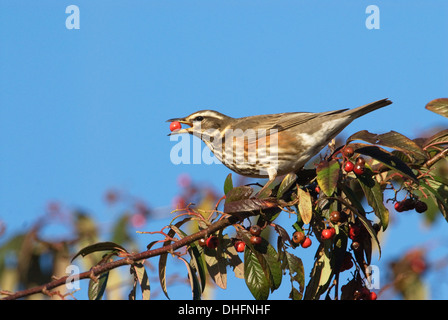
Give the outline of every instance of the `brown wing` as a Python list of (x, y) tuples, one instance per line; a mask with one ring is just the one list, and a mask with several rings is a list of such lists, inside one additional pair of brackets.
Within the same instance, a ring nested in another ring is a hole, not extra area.
[(332, 111), (320, 113), (298, 112), (288, 113), (272, 114), (248, 117), (236, 119), (235, 128), (239, 128), (243, 130), (251, 128), (255, 128), (259, 130), (267, 130), (274, 129), (280, 131), (286, 130), (299, 125), (303, 124), (312, 119), (325, 116), (343, 112), (348, 109), (342, 109), (340, 110)]

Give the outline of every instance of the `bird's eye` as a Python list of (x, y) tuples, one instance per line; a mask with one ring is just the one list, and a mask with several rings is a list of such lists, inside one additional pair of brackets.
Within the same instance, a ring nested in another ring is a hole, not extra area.
[(194, 120), (195, 121), (201, 121), (205, 118), (201, 116), (197, 116)]

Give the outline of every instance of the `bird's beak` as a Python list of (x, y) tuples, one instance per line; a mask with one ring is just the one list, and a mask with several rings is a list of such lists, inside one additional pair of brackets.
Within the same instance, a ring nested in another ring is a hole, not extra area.
[(185, 124), (189, 126), (190, 127), (174, 131), (169, 134), (168, 135), (168, 136), (176, 134), (190, 133), (194, 132), (192, 130), (193, 123), (189, 121), (184, 118), (174, 118), (166, 121), (167, 122), (172, 122), (176, 121), (182, 123), (180, 124)]

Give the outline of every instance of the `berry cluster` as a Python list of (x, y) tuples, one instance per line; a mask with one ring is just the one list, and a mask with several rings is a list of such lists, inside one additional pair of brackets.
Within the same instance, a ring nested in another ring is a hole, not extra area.
[(307, 248), (311, 246), (312, 242), (310, 238), (306, 236), (305, 236), (304, 232), (300, 231), (295, 231), (293, 234), (292, 240), (294, 244), (299, 245), (300, 245), (304, 248)]
[(356, 290), (354, 294), (355, 301), (356, 300), (376, 300), (377, 298), (377, 294), (374, 292), (364, 287), (360, 289), (362, 290)]
[(397, 212), (401, 212), (415, 209), (418, 213), (422, 213), (426, 211), (428, 207), (426, 203), (416, 199), (414, 199), (409, 198), (404, 200), (396, 202), (394, 206), (394, 207)]
[(249, 229), (250, 234), (252, 235), (250, 239), (251, 244), (256, 245), (257, 245), (261, 244), (262, 240), (262, 239), (260, 236), (262, 230), (260, 226), (256, 225), (252, 225)]
[(344, 164), (344, 171), (348, 173), (353, 171), (356, 175), (361, 175), (365, 173), (365, 160), (364, 158), (360, 156), (356, 158), (355, 163), (349, 160), (354, 155), (354, 151), (353, 147), (349, 146), (347, 146), (342, 150), (343, 154), (346, 159), (345, 163)]

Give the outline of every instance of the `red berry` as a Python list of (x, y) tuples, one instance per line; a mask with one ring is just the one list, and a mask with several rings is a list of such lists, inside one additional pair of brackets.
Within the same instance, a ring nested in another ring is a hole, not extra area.
[(333, 228), (327, 228), (329, 229), (324, 229), (321, 234), (322, 239), (327, 240), (327, 239), (331, 239), (333, 237), (335, 233), (335, 229)]
[(353, 240), (354, 239), (359, 235), (361, 230), (359, 226), (355, 225), (354, 225), (350, 227), (349, 232), (349, 238)]
[(333, 211), (330, 215), (330, 221), (334, 224), (335, 224), (341, 221), (341, 215), (339, 211)]
[(394, 205), (394, 207), (397, 212), (401, 212), (405, 210), (404, 209), (402, 202), (396, 202)]
[(364, 165), (362, 165), (358, 163), (354, 166), (353, 170), (356, 175), (363, 175), (365, 171), (365, 169)]
[(426, 211), (428, 208), (427, 204), (426, 203), (419, 200), (415, 204), (415, 209), (418, 213), (422, 213)]
[(415, 209), (416, 201), (413, 199), (407, 199), (402, 201), (403, 210), (406, 211)]
[(206, 241), (206, 246), (211, 249), (215, 249), (218, 245), (218, 237), (214, 236), (210, 236)]
[(355, 251), (357, 251), (361, 246), (359, 242), (355, 241), (353, 241), (351, 245), (351, 248)]
[(365, 159), (363, 157), (359, 156), (356, 160), (356, 164), (358, 164), (364, 166), (365, 164)]
[(292, 239), (294, 243), (298, 245), (301, 244), (302, 244), (306, 237), (304, 233), (299, 231), (297, 231), (293, 233), (293, 235)]
[(351, 158), (353, 156), (354, 152), (354, 151), (353, 147), (349, 146), (345, 146), (347, 147), (344, 147), (343, 152), (344, 156), (348, 157), (346, 158)]
[(250, 241), (253, 245), (257, 245), (261, 244), (262, 240), (262, 238), (258, 236), (253, 235), (250, 239)]
[(257, 225), (252, 225), (249, 230), (252, 235), (255, 236), (259, 236), (261, 233), (261, 227)]
[(239, 252), (243, 252), (245, 249), (245, 243), (242, 241), (237, 241), (235, 244), (236, 251)]
[(369, 300), (377, 300), (377, 294), (374, 292), (370, 292), (369, 296)]
[(307, 248), (311, 246), (312, 242), (310, 238), (308, 237), (307, 236), (301, 245), (303, 248)]
[(198, 240), (198, 244), (202, 247), (206, 246), (206, 239), (202, 238)]
[(174, 121), (170, 123), (170, 130), (172, 131), (176, 131), (180, 129), (181, 129), (181, 123), (177, 121)]
[(319, 194), (320, 192), (321, 191), (319, 186), (316, 186), (315, 188), (315, 192)]
[(340, 272), (351, 269), (353, 266), (354, 265), (352, 260), (352, 256), (349, 252), (345, 252), (345, 254), (341, 265)]
[(370, 290), (364, 287), (362, 289), (361, 287), (360, 294), (360, 298), (364, 300), (368, 300), (370, 298), (370, 294), (371, 294)]
[(348, 162), (345, 162), (344, 166), (344, 170), (348, 173), (352, 171), (353, 171), (354, 167), (354, 164), (350, 161), (346, 161)]

